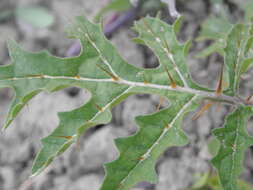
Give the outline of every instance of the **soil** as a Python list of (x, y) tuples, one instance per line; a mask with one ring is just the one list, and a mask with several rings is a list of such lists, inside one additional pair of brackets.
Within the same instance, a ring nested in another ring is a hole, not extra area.
[[(80, 150), (74, 145), (62, 155), (56, 159), (46, 172), (31, 181), (27, 180), (31, 172), (32, 163), (41, 146), (39, 139), (48, 135), (58, 124), (57, 112), (71, 110), (80, 106), (89, 99), (90, 94), (83, 90), (71, 88), (50, 94), (42, 93), (32, 99), (29, 103), (21, 112), (7, 131), (0, 135), (0, 190), (71, 190), (98, 190), (104, 176), (103, 163), (114, 160), (117, 156), (117, 151), (112, 140), (120, 136), (127, 136), (134, 133), (137, 129), (134, 119), (136, 116), (154, 112), (159, 101), (159, 97), (145, 94), (131, 97), (113, 109), (113, 119), (110, 124), (92, 128), (82, 137)], [(14, 39), (26, 49), (32, 51), (38, 51), (44, 49), (49, 49), (51, 53), (58, 56), (65, 57), (68, 50), (75, 41), (65, 38), (64, 27), (77, 15), (84, 15), (90, 19), (110, 0), (77, 0), (73, 1), (67, 0), (0, 0), (0, 13), (6, 10), (14, 10), (19, 7), (38, 5), (46, 7), (55, 17), (55, 21), (53, 25), (47, 28), (38, 29), (26, 23), (18, 17), (13, 16), (0, 20), (0, 64), (4, 65), (10, 63), (6, 45), (6, 39), (10, 38)], [(221, 127), (224, 120), (224, 115), (231, 109), (223, 105), (218, 113), (216, 107), (212, 108), (196, 121), (192, 121), (192, 113), (185, 119), (183, 128), (189, 136), (191, 143), (185, 147), (177, 148), (171, 148), (162, 155), (157, 164), (157, 171), (159, 175), (159, 183), (155, 185), (147, 183), (140, 183), (133, 189), (138, 190), (179, 190), (189, 187), (195, 180), (194, 176), (210, 169), (209, 161), (211, 157), (207, 149), (207, 143), (211, 136), (211, 130), (216, 127)], [(134, 44), (131, 40), (136, 34), (130, 29), (131, 22), (129, 22), (112, 34), (111, 40), (116, 46), (123, 57), (130, 63), (140, 67), (154, 67), (158, 64), (156, 58), (148, 48)], [(198, 35), (201, 23), (215, 10), (209, 0), (179, 0), (177, 6), (179, 12), (185, 16), (182, 30), (179, 36), (180, 41), (184, 41)], [(194, 42), (188, 61), (193, 78), (201, 84), (212, 88), (216, 86), (219, 72), (223, 59), (216, 54), (210, 56), (206, 59), (197, 59), (193, 56), (201, 49), (208, 46), (208, 42)], [(2, 126), (13, 92), (9, 88), (0, 91), (0, 123)], [(246, 152), (245, 169), (242, 174), (242, 178), (252, 183), (253, 167), (253, 147)], [(235, 19), (241, 18), (242, 14), (237, 4), (244, 1), (226, 0), (226, 3)], [(242, 94), (246, 95), (253, 91), (253, 81), (242, 83)], [(252, 120), (249, 124), (249, 133), (253, 133), (253, 123)], [(252, 78), (252, 71), (244, 77)], [(167, 13), (168, 21), (172, 20)]]

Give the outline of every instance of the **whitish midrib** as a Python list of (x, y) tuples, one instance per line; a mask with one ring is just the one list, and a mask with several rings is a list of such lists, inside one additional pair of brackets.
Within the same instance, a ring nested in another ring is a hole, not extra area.
[(125, 178), (121, 180), (120, 185), (124, 185), (124, 184), (129, 177), (131, 176), (135, 169), (147, 159), (149, 158), (151, 152), (158, 146), (160, 142), (164, 137), (169, 130), (173, 127), (175, 123), (179, 118), (187, 109), (198, 97), (197, 95), (196, 95), (192, 97), (191, 100), (188, 101), (177, 114), (174, 118), (169, 124), (170, 128), (164, 128), (163, 132), (161, 134), (158, 138), (153, 144), (142, 157), (144, 159), (139, 160), (137, 164), (133, 167), (126, 177), (123, 177)]
[[(105, 110), (119, 98), (123, 95), (130, 91), (132, 87), (127, 88), (124, 92), (120, 93), (120, 95), (116, 96), (114, 99), (104, 106), (102, 110)], [(55, 154), (51, 156), (51, 158), (55, 158), (58, 154), (61, 149), (66, 145), (70, 143), (72, 141), (78, 136), (76, 134), (72, 136), (72, 138), (65, 142), (61, 147)], [(45, 162), (45, 163), (37, 172), (30, 176), (31, 178), (37, 176), (41, 171), (45, 169), (45, 167), (47, 164), (47, 162)], [(88, 121), (90, 122), (94, 121), (98, 115), (102, 113), (103, 111), (98, 110), (98, 112)], [(50, 158), (47, 160), (48, 161)]]
[(54, 76), (44, 75), (42, 76), (37, 76), (17, 77), (9, 78), (0, 80), (0, 82), (14, 81), (23, 80), (43, 79), (47, 79), (58, 80), (58, 79), (71, 80), (91, 82), (115, 83), (119, 84), (123, 84), (127, 85), (131, 87), (141, 87), (152, 88), (156, 89), (174, 91), (184, 93), (189, 93), (198, 95), (203, 97), (219, 99), (225, 102), (230, 102), (233, 104), (240, 104), (241, 102), (237, 99), (234, 98), (230, 96), (223, 95), (217, 96), (218, 95), (214, 92), (208, 92), (200, 90), (198, 90), (190, 88), (177, 86), (176, 88), (172, 88), (171, 86), (148, 83), (140, 82), (129, 81), (119, 78), (119, 80), (115, 80), (110, 78), (104, 79), (86, 78), (82, 77), (60, 76)]

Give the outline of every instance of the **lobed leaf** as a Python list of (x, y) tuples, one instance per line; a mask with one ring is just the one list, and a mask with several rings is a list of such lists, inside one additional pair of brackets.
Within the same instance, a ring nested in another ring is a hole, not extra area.
[[(96, 24), (91, 23), (82, 17), (77, 17), (72, 25), (67, 28), (67, 33), (69, 37), (81, 39), (82, 51), (79, 56), (71, 58), (61, 58), (50, 55), (48, 52), (44, 51), (37, 53), (32, 53), (25, 51), (13, 41), (9, 41), (8, 45), (12, 64), (0, 67), (0, 88), (9, 87), (13, 88), (15, 92), (15, 96), (10, 107), (4, 128), (8, 127), (25, 104), (33, 97), (42, 91), (46, 91), (50, 92), (63, 89), (70, 86), (74, 86), (86, 89), (91, 92), (92, 96), (88, 102), (79, 108), (68, 112), (63, 112), (58, 114), (60, 122), (57, 128), (48, 136), (42, 139), (42, 148), (35, 160), (32, 171), (32, 175), (37, 175), (54, 160), (54, 158), (63, 152), (73, 143), (79, 138), (79, 136), (89, 128), (98, 124), (107, 123), (111, 120), (111, 108), (132, 94), (141, 93), (154, 93), (163, 96), (168, 96), (170, 89), (174, 94), (176, 90), (169, 86), (171, 82), (168, 78), (166, 71), (162, 68), (148, 69), (137, 68), (123, 60), (111, 43), (104, 37), (101, 26)], [(174, 51), (175, 55), (185, 53), (186, 46), (178, 46), (178, 51)], [(166, 26), (158, 21), (158, 25)], [(180, 60), (179, 56), (176, 60)], [(186, 91), (185, 94), (190, 94)], [(182, 65), (179, 61), (178, 64)]]
[(237, 91), (239, 86), (240, 78), (241, 74), (246, 71), (247, 71), (248, 67), (249, 64), (252, 57), (251, 51), (252, 45), (252, 39), (251, 35), (252, 26), (250, 25), (240, 24), (236, 24), (232, 29), (228, 35), (227, 40), (227, 44), (224, 50), (225, 52), (225, 64), (229, 75), (229, 79), (230, 83), (228, 91), (229, 94), (234, 95)]
[(176, 35), (179, 31), (183, 17), (178, 18), (173, 25), (169, 25), (158, 18), (153, 18), (147, 17), (139, 21), (135, 22), (134, 29), (139, 33), (138, 37), (133, 40), (136, 42), (145, 45), (152, 49), (159, 61), (160, 65), (157, 69), (164, 70), (164, 68), (167, 68), (173, 77), (176, 82), (179, 86), (190, 87), (197, 89), (209, 91), (209, 89), (204, 88), (195, 83), (192, 79), (186, 62), (186, 58), (188, 54), (189, 49), (191, 45), (191, 41), (187, 41), (187, 42), (183, 44), (178, 41)]
[(223, 185), (224, 190), (237, 190), (237, 179), (241, 173), (243, 162), (245, 150), (249, 147), (253, 145), (253, 137), (249, 136), (246, 130), (247, 122), (249, 118), (253, 113), (252, 107), (238, 107), (234, 112), (227, 116), (224, 127), (222, 128), (215, 129), (213, 132), (220, 142), (220, 148), (218, 154), (212, 159), (212, 164), (217, 168), (221, 184)]
[(215, 41), (207, 48), (198, 53), (196, 57), (204, 57), (209, 55), (215, 52), (217, 52), (225, 57), (225, 61), (226, 69), (225, 71), (229, 76), (230, 85), (228, 90), (225, 92), (231, 95), (234, 95), (238, 89), (241, 74), (248, 71), (251, 67), (253, 54), (252, 53), (252, 41), (253, 43), (252, 34), (252, 26), (249, 24), (237, 24), (233, 26), (227, 19), (215, 17), (211, 17), (203, 24), (199, 39), (199, 40), (210, 39)]
[[(189, 44), (182, 45), (177, 41), (175, 32), (174, 27), (169, 25), (162, 21), (158, 18), (145, 18), (135, 23), (134, 28), (139, 34), (138, 38), (135, 39), (135, 43), (136, 42), (146, 45), (152, 49), (158, 58), (161, 65), (160, 69), (168, 68), (169, 71), (178, 85), (184, 86), (188, 86), (188, 79), (191, 79), (185, 63), (185, 53), (188, 49)], [(180, 19), (173, 25), (179, 27), (175, 24), (179, 24)]]
[[(117, 103), (122, 97), (128, 93), (129, 86), (116, 84), (111, 82), (111, 79), (106, 79), (104, 73), (99, 70), (95, 70), (95, 63), (100, 61), (95, 54), (91, 55), (93, 50), (86, 56), (81, 55), (80, 57), (67, 59), (62, 59), (54, 57), (45, 52), (34, 54), (29, 53), (22, 50), (13, 42), (9, 42), (9, 49), (11, 53), (12, 64), (1, 68), (0, 72), (1, 80), (1, 87), (10, 86), (15, 90), (16, 94), (9, 112), (5, 125), (6, 128), (15, 117), (23, 106), (35, 95), (42, 91), (47, 91), (51, 92), (57, 90), (70, 86), (75, 86), (89, 90), (92, 94), (92, 97), (88, 103), (77, 109), (69, 112), (59, 113), (60, 123), (58, 127), (52, 132), (52, 134), (42, 140), (43, 148), (37, 156), (33, 166), (32, 174), (35, 175), (42, 171), (58, 154), (62, 152), (79, 137), (78, 129), (84, 131), (84, 130), (99, 123), (106, 123), (110, 121), (111, 117), (110, 109), (112, 105)], [(93, 78), (90, 76), (92, 71), (97, 78)], [(102, 108), (100, 111), (96, 105)]]
[(222, 41), (217, 41), (219, 42), (214, 42), (208, 47), (197, 53), (196, 56), (198, 58), (203, 58), (209, 56), (214, 53), (219, 53), (220, 55), (224, 55), (224, 42)]
[[(108, 69), (112, 66), (118, 73), (119, 77), (123, 75), (125, 79), (130, 79), (143, 80), (136, 77), (137, 73), (143, 70), (134, 67), (126, 63), (119, 55), (115, 49), (105, 38), (99, 25), (95, 25), (90, 23), (82, 17), (78, 17), (73, 27), (69, 27), (69, 34), (76, 38), (80, 37), (82, 43), (85, 50), (78, 57), (70, 58), (58, 58), (51, 55), (45, 51), (38, 53), (30, 53), (23, 50), (13, 41), (9, 41), (9, 50), (12, 61), (12, 65), (2, 66), (0, 70), (0, 87), (10, 87), (14, 89), (16, 94), (11, 105), (4, 127), (7, 128), (24, 105), (34, 96), (42, 91), (47, 91), (51, 92), (57, 90), (70, 86), (75, 86), (89, 90), (93, 94), (88, 103), (77, 109), (69, 112), (59, 113), (60, 123), (58, 127), (47, 137), (42, 140), (43, 148), (37, 156), (33, 167), (32, 174), (35, 175), (42, 171), (55, 157), (62, 152), (72, 143), (77, 139), (80, 133), (90, 127), (100, 123), (106, 123), (110, 121), (111, 115), (110, 110), (112, 106), (128, 96), (127, 92), (131, 89), (129, 85), (119, 84), (116, 82), (96, 65), (99, 64)], [(85, 35), (88, 29), (91, 35)], [(95, 42), (91, 41), (94, 39), (98, 40)], [(77, 33), (75, 27), (79, 29)]]
[[(94, 24), (82, 17), (76, 17), (75, 21), (67, 29), (68, 36), (80, 40), (82, 48), (80, 55), (72, 58), (61, 58), (53, 56), (46, 51), (31, 53), (24, 50), (13, 41), (9, 41), (8, 45), (12, 64), (0, 67), (0, 88), (9, 87), (16, 91), (3, 128), (8, 127), (22, 108), (29, 100), (42, 91), (53, 92), (70, 86), (74, 86), (88, 90), (92, 95), (89, 101), (79, 108), (66, 112), (62, 112), (58, 114), (60, 122), (57, 128), (48, 136), (42, 139), (42, 148), (35, 160), (32, 171), (32, 175), (37, 175), (51, 163), (57, 156), (63, 152), (73, 143), (89, 128), (98, 124), (107, 124), (111, 119), (111, 108), (133, 94), (143, 93), (154, 94), (167, 98), (170, 103), (169, 107), (150, 115), (136, 117), (136, 121), (140, 128), (136, 134), (129, 137), (116, 139), (116, 144), (120, 153), (118, 159), (106, 165), (106, 176), (101, 190), (114, 189), (126, 190), (141, 181), (157, 182), (157, 177), (154, 167), (157, 159), (168, 147), (185, 145), (188, 141), (186, 136), (180, 127), (185, 114), (198, 106), (199, 100), (205, 98), (229, 102), (234, 102), (233, 97), (219, 94), (199, 86), (192, 80), (185, 60), (190, 46), (189, 42), (182, 44), (178, 42), (176, 34), (180, 29), (181, 17), (171, 26), (156, 18), (147, 17), (135, 23), (135, 29), (140, 35), (134, 40), (146, 45), (152, 49), (158, 58), (160, 64), (157, 68), (151, 69), (138, 68), (127, 63), (103, 34), (101, 25)], [(252, 144), (252, 138), (248, 136), (244, 129), (249, 115), (253, 112), (251, 107), (240, 107), (228, 117), (224, 128), (215, 130), (214, 133), (221, 142), (220, 152), (213, 160), (214, 165), (218, 169), (222, 183), (226, 189), (232, 188), (241, 170), (240, 163), (243, 157), (243, 151)], [(253, 42), (251, 26), (237, 24), (227, 36), (227, 44), (224, 52), (226, 56), (225, 60), (229, 75), (230, 83), (228, 94), (234, 94), (241, 74), (250, 68), (251, 49)], [(232, 172), (230, 176), (226, 171)]]
[(252, 21), (253, 15), (252, 10), (253, 6), (253, 2), (249, 0), (248, 0), (242, 4), (242, 7), (244, 11), (244, 16), (247, 21)]
[[(203, 24), (201, 25), (201, 29), (199, 35), (197, 39), (199, 41), (208, 40), (212, 40), (213, 42), (208, 47), (197, 53), (196, 57), (202, 58), (210, 55), (214, 53), (218, 53), (222, 55), (224, 55), (224, 49), (226, 45), (226, 41), (227, 33), (231, 30), (232, 26), (232, 24), (226, 18), (227, 13), (225, 10), (223, 14), (223, 12), (219, 13), (225, 15), (223, 16), (211, 16), (205, 20)], [(221, 7), (221, 4), (217, 5)]]
[(181, 129), (183, 116), (188, 112), (194, 109), (198, 105), (197, 102), (198, 97), (189, 94), (184, 95), (174, 94), (175, 95), (170, 94), (166, 97), (170, 100), (177, 100), (171, 103), (170, 107), (153, 114), (152, 115), (140, 116), (136, 118), (136, 122), (140, 127), (139, 131), (134, 135), (126, 138), (118, 138), (115, 142), (120, 152), (120, 155), (118, 159), (110, 163), (106, 164), (106, 176), (101, 190), (108, 190), (106, 189), (115, 190), (125, 190), (129, 189), (134, 185), (142, 181), (148, 181), (152, 183), (157, 182), (157, 176), (155, 170), (155, 163), (158, 158), (168, 147), (175, 146), (182, 146), (188, 143), (187, 137)]
[(212, 5), (215, 9), (214, 11), (215, 13), (209, 16), (201, 25), (201, 29), (198, 38), (196, 39), (200, 41), (207, 40), (211, 40), (212, 44), (203, 50), (198, 53), (197, 52), (197, 57), (205, 57), (210, 55), (214, 53), (218, 53), (222, 55), (223, 55), (223, 50), (226, 44), (226, 39), (227, 33), (231, 30), (232, 26), (232, 25), (229, 19), (229, 12), (228, 7), (224, 4), (222, 0), (212, 0)]
[[(230, 84), (228, 90), (225, 92), (231, 95), (235, 95), (238, 89), (241, 75), (246, 72), (252, 67), (252, 63), (253, 53), (252, 54), (253, 36), (252, 38), (253, 33), (252, 24), (240, 24), (232, 25), (228, 18), (226, 11), (219, 16), (211, 16), (202, 24), (200, 34), (197, 40), (213, 40), (214, 42), (208, 47), (198, 53), (196, 57), (205, 57), (210, 55), (215, 52), (220, 54), (225, 57), (225, 62), (226, 68), (225, 72), (228, 73), (229, 77)], [(224, 9), (224, 6), (218, 5), (222, 7), (219, 7)]]
[(202, 24), (200, 33), (197, 39), (200, 40), (207, 40), (205, 39), (211, 40), (209, 39), (214, 40), (221, 41), (225, 38), (226, 38), (227, 33), (231, 30), (232, 26), (232, 24), (224, 17), (211, 16)]

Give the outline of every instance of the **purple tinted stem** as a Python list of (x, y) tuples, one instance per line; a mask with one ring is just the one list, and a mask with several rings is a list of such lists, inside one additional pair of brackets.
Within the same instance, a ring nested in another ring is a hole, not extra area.
[(105, 36), (109, 37), (116, 31), (125, 24), (125, 23), (134, 19), (136, 15), (136, 8), (133, 8), (131, 9), (125, 13), (121, 15), (113, 22), (105, 26), (104, 31)]

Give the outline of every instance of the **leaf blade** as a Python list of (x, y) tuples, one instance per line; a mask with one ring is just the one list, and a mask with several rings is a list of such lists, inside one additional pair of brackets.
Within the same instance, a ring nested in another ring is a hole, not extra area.
[(237, 179), (241, 173), (242, 167), (242, 162), (244, 157), (244, 153), (247, 148), (253, 144), (253, 137), (249, 136), (245, 129), (247, 122), (249, 118), (253, 113), (251, 107), (241, 107), (237, 109), (226, 118), (225, 124), (223, 128), (216, 129), (213, 131), (214, 135), (218, 138), (221, 144), (218, 154), (212, 159), (212, 163), (218, 171), (221, 183), (225, 190), (237, 190)]
[[(101, 190), (112, 189), (112, 190), (116, 189), (125, 190), (130, 188), (135, 184), (141, 181), (148, 181), (152, 183), (157, 182), (157, 176), (155, 172), (155, 162), (162, 152), (171, 146), (184, 146), (188, 141), (186, 136), (180, 128), (181, 121), (185, 113), (190, 111), (197, 106), (196, 102), (198, 97), (191, 95), (185, 95), (180, 97), (180, 94), (178, 97), (178, 105), (172, 103), (172, 106), (159, 112), (151, 115), (137, 117), (136, 121), (140, 128), (138, 132), (134, 136), (118, 139), (115, 142), (120, 152), (120, 155), (118, 159), (110, 163), (106, 164), (106, 177)], [(166, 114), (168, 119), (163, 120)], [(172, 99), (172, 96), (168, 97)]]

